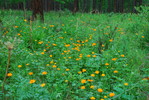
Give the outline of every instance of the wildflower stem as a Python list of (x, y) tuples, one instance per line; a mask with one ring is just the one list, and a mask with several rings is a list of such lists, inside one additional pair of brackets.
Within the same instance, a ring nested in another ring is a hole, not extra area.
[(6, 70), (3, 82), (2, 87), (2, 91), (4, 94), (4, 87), (6, 80), (7, 75), (10, 64), (11, 52), (12, 49), (8, 49), (8, 58)]

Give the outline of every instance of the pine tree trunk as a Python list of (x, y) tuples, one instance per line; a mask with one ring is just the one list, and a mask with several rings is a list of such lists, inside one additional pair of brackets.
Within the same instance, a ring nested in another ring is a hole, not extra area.
[(100, 0), (99, 3), (99, 12), (102, 12), (102, 7), (103, 3), (102, 5), (102, 0)]
[(73, 13), (76, 13), (79, 9), (79, 0), (74, 0), (74, 6)]
[(26, 19), (26, 2), (23, 2), (23, 6), (24, 14), (24, 19)]
[(125, 12), (124, 11), (124, 0), (121, 0), (121, 13)]
[(32, 0), (32, 17), (34, 21), (37, 17), (37, 14), (41, 15), (40, 16), (41, 21), (44, 22), (44, 18), (43, 5), (42, 0)]
[(139, 6), (142, 5), (142, 0), (139, 0)]
[(114, 12), (117, 12), (117, 0), (114, 0)]
[(133, 5), (133, 12), (136, 13), (138, 11), (135, 10), (135, 6), (137, 6), (137, 0), (134, 0)]
[(93, 0), (93, 4), (92, 7), (93, 5), (92, 9), (92, 13), (96, 13), (96, 0)]
[(111, 0), (108, 0), (108, 12), (111, 12)]

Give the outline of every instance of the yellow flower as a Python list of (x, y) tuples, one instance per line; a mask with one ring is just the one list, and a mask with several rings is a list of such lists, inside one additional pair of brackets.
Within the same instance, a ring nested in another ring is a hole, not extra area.
[(7, 76), (11, 77), (12, 75), (12, 73), (7, 73)]
[(78, 43), (80, 43), (80, 40), (77, 40)]
[(65, 47), (69, 47), (70, 45), (71, 44), (66, 44)]
[(38, 44), (43, 44), (43, 41), (39, 41), (41, 42), (38, 42)]
[(94, 89), (95, 86), (91, 85), (93, 86), (90, 86), (91, 89)]
[(96, 31), (96, 29), (93, 29), (93, 31)]
[(79, 71), (78, 74), (81, 74), (83, 72)]
[(104, 96), (104, 98), (107, 98), (107, 96)]
[(43, 73), (42, 71), (42, 75), (46, 75), (47, 73), (45, 70)]
[(54, 65), (51, 67), (55, 67), (54, 68), (58, 66)]
[(95, 46), (96, 44), (97, 43), (92, 43), (92, 46)]
[(64, 55), (64, 53), (60, 53), (63, 55)]
[(87, 88), (84, 86), (79, 87), (82, 89), (83, 89)]
[(87, 80), (83, 79), (82, 78), (81, 83), (86, 83), (86, 81)]
[(77, 61), (81, 59), (80, 58), (76, 58)]
[(95, 52), (92, 52), (92, 54), (95, 54)]
[(140, 36), (143, 38), (144, 38), (144, 36)]
[(68, 51), (62, 51), (66, 53)]
[(117, 73), (119, 72), (116, 70), (112, 72)]
[(19, 33), (16, 35), (20, 36), (22, 34)]
[(108, 40), (111, 42), (114, 40), (112, 39)]
[(54, 27), (54, 25), (49, 25), (50, 27)]
[(116, 61), (118, 59), (116, 58), (112, 58), (113, 61)]
[(64, 39), (64, 37), (59, 37), (60, 39)]
[(103, 33), (107, 35), (110, 33)]
[(47, 84), (43, 83), (39, 86), (43, 87)]
[(86, 69), (82, 69), (82, 72), (86, 72)]
[(115, 93), (110, 93), (109, 96), (111, 97), (115, 96)]
[(95, 100), (97, 98), (94, 97), (90, 97), (90, 100)]
[(51, 64), (55, 62), (53, 60), (49, 62), (51, 63)]
[(50, 64), (46, 64), (46, 66), (50, 66)]
[(42, 55), (46, 53), (42, 52), (41, 52)]
[(54, 55), (49, 55), (49, 57), (52, 57)]
[(18, 28), (18, 26), (13, 26), (16, 28)]
[(82, 55), (78, 56), (81, 58), (82, 58)]
[(128, 83), (124, 83), (125, 86), (128, 86)]
[(103, 89), (100, 88), (96, 90), (99, 92), (103, 92)]
[(93, 57), (96, 57), (96, 55), (93, 55)]
[(89, 79), (86, 81), (93, 82), (93, 80)]
[(99, 100), (103, 100), (105, 99), (101, 99)]
[(27, 65), (31, 65), (27, 63), (26, 65), (29, 66)]
[(96, 75), (97, 74), (101, 73), (99, 71), (95, 71)]
[(25, 22), (28, 20), (24, 19)]
[(103, 47), (106, 45), (102, 44), (102, 48)]
[(110, 65), (108, 64), (110, 63), (105, 63), (106, 66)]
[(90, 76), (95, 77), (95, 74), (91, 74)]
[(71, 69), (66, 69), (66, 71), (69, 71)]
[(36, 80), (32, 79), (32, 81), (31, 79), (29, 83), (31, 84), (36, 82)]
[(51, 45), (56, 46), (58, 45), (53, 43), (53, 44)]
[(65, 80), (65, 82), (68, 82), (68, 80)]
[(87, 57), (91, 57), (91, 55), (87, 55)]
[(105, 74), (100, 75), (103, 76), (105, 76)]
[(21, 66), (23, 65), (18, 65), (19, 68), (23, 67)]
[(85, 42), (88, 42), (88, 40), (85, 40)]
[(121, 57), (125, 57), (124, 53), (123, 55), (122, 53)]
[(60, 70), (60, 68), (57, 68), (57, 70)]
[(33, 75), (33, 72), (30, 72), (27, 74), (32, 75)]

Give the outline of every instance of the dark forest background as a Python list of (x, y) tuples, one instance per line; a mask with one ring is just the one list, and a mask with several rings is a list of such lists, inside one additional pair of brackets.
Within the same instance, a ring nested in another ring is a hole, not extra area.
[(101, 13), (114, 12), (121, 13), (136, 12), (134, 8), (135, 6), (146, 5), (148, 6), (149, 4), (149, 0), (0, 0), (0, 8), (3, 9), (10, 9), (23, 10), (28, 9), (26, 10), (31, 10), (31, 3), (34, 1), (40, 1), (42, 2), (43, 10), (46, 11), (55, 11), (64, 10), (62, 11), (69, 10), (75, 12), (79, 11), (80, 12), (89, 12), (96, 13), (100, 12)]

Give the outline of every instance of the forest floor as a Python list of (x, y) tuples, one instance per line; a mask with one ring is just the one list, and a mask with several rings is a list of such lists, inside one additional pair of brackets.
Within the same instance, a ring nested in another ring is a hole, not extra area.
[[(149, 47), (146, 43), (149, 43), (149, 21), (145, 15), (135, 14), (117, 14), (113, 13), (105, 14), (99, 14), (77, 13), (73, 15), (69, 12), (53, 12), (45, 13), (45, 22), (41, 23), (39, 20), (33, 21), (33, 22), (23, 18), (23, 12), (10, 10), (2, 13), (6, 16), (1, 16), (2, 23), (0, 34), (0, 82), (2, 90), (0, 90), (0, 99), (5, 100), (5, 99), (14, 100), (30, 100), (28, 99), (37, 100), (147, 100), (147, 95), (149, 95), (149, 65), (148, 61)], [(28, 15), (32, 13), (27, 12)]]

